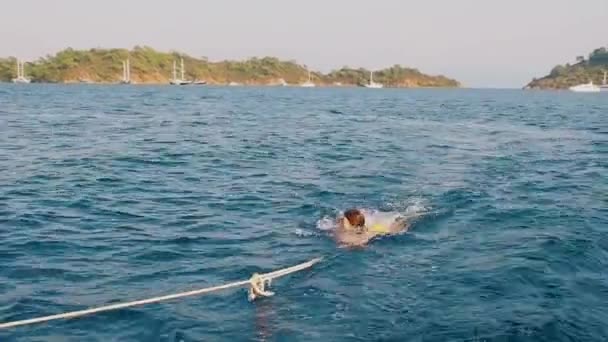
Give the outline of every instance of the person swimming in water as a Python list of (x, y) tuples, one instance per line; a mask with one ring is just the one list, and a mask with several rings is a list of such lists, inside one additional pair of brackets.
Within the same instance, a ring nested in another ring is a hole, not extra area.
[(363, 246), (375, 237), (383, 235), (400, 233), (408, 230), (410, 226), (405, 217), (399, 216), (389, 223), (377, 222), (366, 222), (366, 218), (362, 210), (356, 209), (349, 209), (338, 219), (335, 237), (340, 244), (351, 246)]

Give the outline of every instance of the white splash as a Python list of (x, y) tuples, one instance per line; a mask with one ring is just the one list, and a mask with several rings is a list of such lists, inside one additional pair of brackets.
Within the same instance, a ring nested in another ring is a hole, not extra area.
[(336, 218), (334, 217), (324, 217), (317, 221), (317, 228), (324, 231), (328, 231), (334, 229), (336, 224)]
[[(425, 199), (417, 197), (415, 197), (404, 201), (398, 202), (387, 203), (387, 207), (393, 210), (385, 211), (381, 211), (377, 209), (369, 208), (361, 208), (361, 210), (365, 216), (368, 224), (380, 224), (389, 225), (394, 222), (395, 219), (402, 217), (407, 219), (411, 218), (411, 219), (423, 216), (430, 211), (430, 207)], [(336, 218), (343, 214), (339, 212), (334, 216), (326, 216), (317, 221), (317, 229), (324, 231), (329, 231), (336, 228)]]
[(308, 237), (313, 236), (316, 234), (313, 232), (308, 231), (298, 228), (296, 228), (294, 233), (299, 237)]

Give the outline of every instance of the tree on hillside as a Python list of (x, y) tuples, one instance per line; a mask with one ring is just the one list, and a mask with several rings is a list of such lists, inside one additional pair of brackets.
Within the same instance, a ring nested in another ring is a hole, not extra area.
[(592, 65), (608, 65), (608, 51), (605, 47), (601, 47), (601, 48), (596, 49), (590, 54), (589, 59), (589, 63)]
[(565, 66), (561, 65), (557, 65), (551, 70), (550, 75), (552, 77), (556, 77), (564, 74), (567, 72), (567, 68)]

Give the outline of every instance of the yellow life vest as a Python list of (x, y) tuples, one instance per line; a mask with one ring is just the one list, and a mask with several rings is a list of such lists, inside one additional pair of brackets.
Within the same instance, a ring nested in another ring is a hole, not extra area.
[(390, 232), (389, 228), (384, 225), (380, 224), (373, 224), (369, 229), (369, 231), (376, 233), (382, 234), (386, 234), (390, 233)]

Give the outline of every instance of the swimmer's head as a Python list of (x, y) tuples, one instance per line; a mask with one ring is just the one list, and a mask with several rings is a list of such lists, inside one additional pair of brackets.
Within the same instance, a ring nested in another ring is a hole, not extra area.
[(345, 228), (349, 229), (350, 228), (363, 228), (365, 225), (365, 218), (361, 211), (357, 209), (348, 209), (344, 214), (344, 224)]

